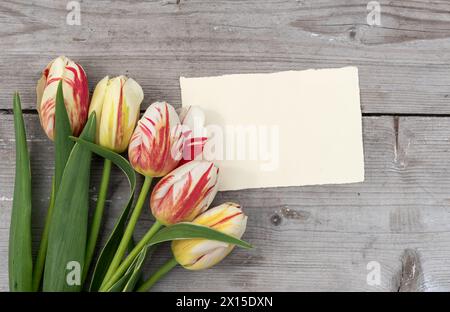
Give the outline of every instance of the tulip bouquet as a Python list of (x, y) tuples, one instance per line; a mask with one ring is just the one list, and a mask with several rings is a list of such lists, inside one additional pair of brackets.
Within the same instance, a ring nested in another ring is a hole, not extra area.
[[(13, 104), (16, 145), (16, 173), (10, 232), (9, 255), (10, 291), (147, 291), (161, 278), (178, 264), (189, 270), (199, 270), (212, 267), (228, 255), (236, 245), (245, 248), (252, 247), (240, 239), (245, 232), (247, 218), (238, 204), (228, 202), (208, 210), (217, 192), (219, 169), (214, 163), (202, 159), (203, 147), (207, 140), (207, 136), (195, 134), (194, 127), (204, 125), (205, 116), (199, 108), (191, 107), (178, 113), (169, 103), (161, 102), (152, 103), (139, 120), (140, 107), (144, 97), (143, 90), (134, 79), (123, 76), (103, 78), (96, 86), (90, 101), (86, 73), (80, 65), (65, 57), (58, 57), (45, 68), (37, 86), (37, 108), (43, 130), (54, 143), (55, 167), (49, 204), (38, 252), (34, 260), (32, 255), (31, 218), (32, 207), (31, 192), (31, 169), (19, 94), (15, 93)], [(128, 180), (131, 193), (104, 246), (98, 246), (98, 237), (101, 228), (112, 166), (120, 168)], [(171, 242), (172, 257), (145, 280), (142, 272), (143, 266), (157, 246), (164, 242)], [(96, 204), (89, 219), (89, 189), (92, 153), (103, 158), (103, 171)], [(149, 206), (155, 220), (143, 237), (136, 239), (134, 231), (151, 190)], [(135, 202), (136, 173), (144, 175), (144, 181)], [(159, 178), (158, 182), (152, 187), (152, 178)], [(128, 149), (128, 160), (121, 155)]]

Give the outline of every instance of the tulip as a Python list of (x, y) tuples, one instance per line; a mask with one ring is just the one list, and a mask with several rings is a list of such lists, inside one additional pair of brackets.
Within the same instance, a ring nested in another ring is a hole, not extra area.
[(97, 116), (97, 131), (96, 140), (98, 144), (102, 146), (118, 153), (124, 152), (127, 148), (137, 121), (139, 116), (140, 106), (144, 97), (143, 91), (141, 87), (134, 79), (123, 76), (119, 76), (111, 79), (106, 75), (97, 85), (94, 91), (89, 110), (89, 114), (94, 111)]
[(152, 212), (156, 219), (163, 225), (168, 225), (186, 221), (191, 221), (208, 208), (217, 192), (218, 186), (217, 182), (219, 169), (211, 161), (191, 161), (174, 170), (158, 182), (151, 195), (150, 204)]
[[(97, 118), (96, 141), (101, 146), (118, 153), (124, 152), (127, 148), (132, 134), (139, 116), (140, 106), (144, 96), (141, 86), (135, 80), (123, 76), (119, 76), (111, 79), (106, 75), (97, 85), (94, 91), (89, 110), (89, 114), (95, 112)], [(85, 277), (93, 256), (99, 232), (104, 209), (110, 176), (111, 166), (111, 160), (105, 159), (98, 198), (87, 245), (84, 276)]]
[(54, 139), (56, 96), (59, 81), (63, 80), (63, 87), (64, 101), (71, 126), (72, 133), (75, 137), (79, 135), (87, 122), (89, 102), (89, 94), (87, 78), (85, 73), (82, 67), (65, 56), (60, 56), (48, 64), (44, 70), (36, 88), (37, 98), (37, 107), (41, 124), (47, 136), (52, 140)]
[[(172, 250), (175, 260), (186, 269), (191, 270), (200, 270), (209, 268), (218, 263), (228, 255), (234, 247), (234, 245), (222, 242), (204, 239), (188, 239), (186, 240), (176, 240), (172, 242)], [(239, 205), (232, 203), (226, 203), (209, 210), (194, 219), (193, 223), (206, 226), (229, 235), (240, 239), (245, 231), (247, 218), (241, 210)]]
[(165, 102), (156, 102), (149, 106), (144, 115), (139, 121), (137, 126), (132, 136), (129, 148), (129, 160), (134, 169), (145, 176), (159, 177), (165, 175), (175, 168), (180, 160), (182, 155), (183, 141), (180, 122), (175, 110), (171, 105)]
[(179, 166), (192, 160), (198, 159), (202, 159), (203, 150), (207, 140), (205, 133), (205, 114), (199, 107), (195, 106), (190, 106), (188, 107), (183, 107), (179, 114), (182, 126), (182, 130), (184, 139), (183, 152), (183, 156), (179, 164)]

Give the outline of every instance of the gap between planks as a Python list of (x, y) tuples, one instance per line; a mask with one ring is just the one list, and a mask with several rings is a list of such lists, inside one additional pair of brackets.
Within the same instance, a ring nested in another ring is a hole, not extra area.
[[(362, 117), (417, 117), (438, 118), (450, 118), (450, 114), (437, 114), (415, 113), (384, 113), (380, 112), (382, 113), (362, 113)], [(25, 114), (32, 115), (36, 115), (38, 114), (37, 110), (33, 109), (22, 109), (22, 113)], [(10, 109), (1, 109), (0, 107), (0, 115), (12, 115), (14, 110)], [(145, 112), (145, 109), (141, 109), (141, 113)]]

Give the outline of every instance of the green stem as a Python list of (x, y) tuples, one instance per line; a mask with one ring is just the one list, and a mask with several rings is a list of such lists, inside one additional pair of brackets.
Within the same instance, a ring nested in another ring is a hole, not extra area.
[(45, 261), (48, 243), (48, 239), (50, 226), (51, 216), (52, 214), (56, 196), (55, 191), (55, 181), (53, 177), (52, 184), (52, 189), (48, 208), (43, 231), (35, 264), (33, 274), (32, 287), (33, 291), (38, 291), (39, 289), (44, 268)]
[(106, 200), (112, 164), (111, 160), (105, 158), (101, 182), (98, 197), (96, 208), (94, 214), (92, 221), (91, 228), (87, 243), (86, 251), (86, 255), (83, 272), (83, 281), (84, 281), (89, 271), (90, 264), (92, 260), (94, 253), (100, 229)]
[(144, 203), (151, 185), (152, 177), (148, 177), (146, 176), (139, 196), (128, 223), (121, 241), (116, 252), (112, 261), (103, 280), (102, 285), (100, 288), (101, 290), (112, 276), (118, 267), (127, 249), (133, 233), (134, 229), (139, 217)]
[(157, 221), (156, 221), (149, 230), (139, 242), (128, 255), (111, 277), (104, 286), (100, 289), (101, 291), (109, 289), (126, 271), (133, 261), (150, 240), (159, 230), (163, 225)]
[(178, 264), (175, 258), (173, 258), (167, 262), (163, 265), (146, 281), (139, 287), (137, 291), (140, 292), (145, 292), (149, 290), (157, 281), (163, 277), (169, 272)]

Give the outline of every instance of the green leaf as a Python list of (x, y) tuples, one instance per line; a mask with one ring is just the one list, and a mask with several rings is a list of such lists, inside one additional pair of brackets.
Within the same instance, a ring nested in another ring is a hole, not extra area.
[(136, 284), (139, 279), (140, 279), (144, 263), (147, 256), (153, 252), (155, 248), (147, 246), (142, 249), (138, 256), (134, 259), (130, 266), (121, 278), (108, 289), (107, 292), (118, 292), (122, 291), (125, 292), (129, 292), (133, 291)]
[(32, 291), (32, 273), (31, 220), (31, 175), (29, 155), (27, 146), (26, 135), (19, 94), (15, 92), (13, 103), (16, 150), (16, 165), (14, 193), (10, 228), (9, 247), (9, 285), (10, 291)]
[[(43, 288), (44, 291), (80, 291), (81, 287), (81, 276), (83, 269), (85, 256), (89, 205), (89, 183), (91, 160), (91, 151), (80, 144), (75, 144), (67, 161), (56, 197), (53, 213), (51, 217), (51, 223), (44, 275)], [(95, 113), (92, 113), (80, 137), (86, 140), (92, 141), (95, 136), (96, 124), (95, 117)]]
[(109, 288), (108, 288), (107, 292), (121, 292), (124, 288), (132, 275), (134, 270), (134, 267), (136, 263), (138, 260), (138, 258), (136, 258), (121, 278), (116, 282)]
[(124, 287), (125, 287), (126, 283), (130, 277), (131, 275), (131, 271), (127, 271), (116, 283), (107, 290), (107, 292), (121, 292)]
[(55, 112), (55, 131), (54, 135), (55, 151), (55, 191), (57, 191), (60, 185), (65, 166), (75, 143), (69, 138), (72, 134), (71, 125), (64, 102), (63, 89), (61, 80), (58, 85), (56, 97)]
[(130, 181), (130, 186), (133, 186), (133, 180), (136, 180), (136, 175), (134, 170), (131, 166), (129, 162), (124, 157), (119, 154), (105, 148), (101, 146), (83, 139), (82, 137), (79, 138), (71, 136), (69, 138), (74, 141), (93, 152), (102, 157), (110, 160), (126, 174)]
[(129, 163), (125, 158), (118, 154), (100, 146), (82, 139), (71, 137), (71, 139), (89, 149), (93, 152), (105, 158), (109, 159), (124, 172), (128, 179), (130, 186), (130, 195), (128, 201), (113, 230), (101, 252), (96, 264), (90, 286), (90, 291), (98, 291), (105, 276), (109, 266), (119, 245), (125, 230), (126, 222), (130, 213), (136, 185), (136, 176), (135, 172)]
[(55, 102), (55, 124), (54, 133), (55, 155), (55, 171), (52, 183), (52, 189), (51, 196), (40, 244), (34, 268), (33, 279), (33, 290), (37, 291), (40, 285), (45, 263), (45, 259), (47, 251), (48, 239), (52, 217), (56, 193), (60, 185), (65, 166), (75, 143), (68, 137), (72, 135), (71, 126), (64, 101), (62, 82), (62, 79), (58, 84), (57, 92)]
[(145, 246), (147, 247), (143, 248), (138, 256), (130, 267), (130, 270), (132, 270), (132, 273), (127, 283), (123, 289), (123, 292), (133, 292), (137, 283), (140, 279), (142, 275), (142, 272), (145, 261), (147, 257), (153, 253), (156, 248), (156, 246)]
[(148, 245), (152, 245), (163, 242), (168, 241), (186, 239), (193, 239), (200, 238), (224, 242), (239, 246), (248, 249), (252, 248), (252, 245), (246, 242), (216, 230), (209, 228), (209, 227), (191, 223), (183, 222), (166, 227), (157, 232), (149, 241)]

